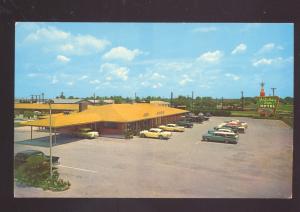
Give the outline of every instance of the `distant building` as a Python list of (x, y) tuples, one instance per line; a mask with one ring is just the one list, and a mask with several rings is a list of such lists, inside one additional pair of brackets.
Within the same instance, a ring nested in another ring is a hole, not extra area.
[(101, 100), (97, 99), (94, 100), (92, 99), (88, 100), (87, 101), (93, 104), (100, 104), (101, 102)]
[(115, 100), (111, 99), (107, 99), (103, 100), (103, 103), (108, 104), (114, 104), (115, 102)]
[(89, 100), (79, 99), (65, 99), (59, 98), (55, 98), (53, 99), (52, 99), (54, 104), (75, 104), (84, 103), (88, 103), (88, 104), (92, 102), (87, 101)]
[(155, 104), (161, 106), (170, 107), (170, 103), (169, 102), (161, 101), (150, 101), (150, 104)]

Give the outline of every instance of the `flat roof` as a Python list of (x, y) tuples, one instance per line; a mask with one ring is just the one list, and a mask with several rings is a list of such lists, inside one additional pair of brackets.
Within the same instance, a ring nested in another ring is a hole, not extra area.
[[(158, 105), (146, 103), (136, 103), (134, 104), (113, 104), (98, 106), (89, 106), (87, 110), (81, 112), (65, 115), (61, 115), (52, 117), (52, 127), (56, 128), (75, 125), (79, 125), (98, 122), (117, 122), (122, 123), (131, 122), (161, 117), (172, 115), (183, 114), (189, 111), (174, 108), (166, 107)], [(21, 124), (31, 126), (42, 126), (46, 127), (49, 126), (49, 118), (45, 119), (30, 121)]]
[[(14, 108), (17, 109), (24, 109), (41, 110), (49, 110), (49, 106), (48, 104), (40, 103), (15, 103)], [(79, 104), (51, 104), (51, 108), (54, 110), (73, 110), (78, 111), (79, 109)]]

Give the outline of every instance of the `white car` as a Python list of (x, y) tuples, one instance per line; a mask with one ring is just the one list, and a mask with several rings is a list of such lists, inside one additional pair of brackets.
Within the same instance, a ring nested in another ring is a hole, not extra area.
[(169, 139), (172, 135), (172, 133), (170, 132), (166, 132), (161, 129), (157, 128), (152, 128), (148, 130), (144, 130), (140, 132), (140, 137), (142, 137), (157, 138), (162, 139)]

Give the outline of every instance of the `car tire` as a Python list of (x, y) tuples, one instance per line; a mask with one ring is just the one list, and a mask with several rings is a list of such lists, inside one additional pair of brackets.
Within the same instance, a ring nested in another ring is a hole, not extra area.
[(163, 138), (162, 134), (161, 136), (160, 134), (159, 139), (162, 140)]
[(141, 138), (145, 138), (145, 134), (141, 134), (140, 136)]

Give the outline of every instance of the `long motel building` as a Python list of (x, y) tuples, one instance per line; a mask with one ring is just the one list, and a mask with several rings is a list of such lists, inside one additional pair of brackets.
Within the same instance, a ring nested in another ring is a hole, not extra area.
[[(100, 136), (109, 137), (125, 137), (126, 132), (130, 131), (135, 134), (142, 130), (152, 128), (164, 124), (173, 123), (181, 119), (183, 115), (184, 115), (190, 111), (164, 106), (160, 104), (138, 103), (134, 103), (130, 104), (112, 104), (97, 106), (92, 105), (78, 106), (63, 106), (58, 107), (53, 104), (52, 107), (57, 113), (51, 116), (51, 126), (54, 132), (63, 133), (71, 133), (79, 130), (80, 128), (87, 127), (99, 132)], [(26, 122), (22, 124), (24, 125), (34, 127), (50, 127), (50, 118), (48, 114), (41, 119)], [(58, 112), (60, 110), (66, 109), (72, 111), (71, 113)], [(49, 110), (49, 106), (45, 104), (47, 106), (38, 106), (45, 110)], [(38, 108), (30, 108), (33, 110), (38, 110)], [(16, 108), (22, 109), (20, 106)]]

